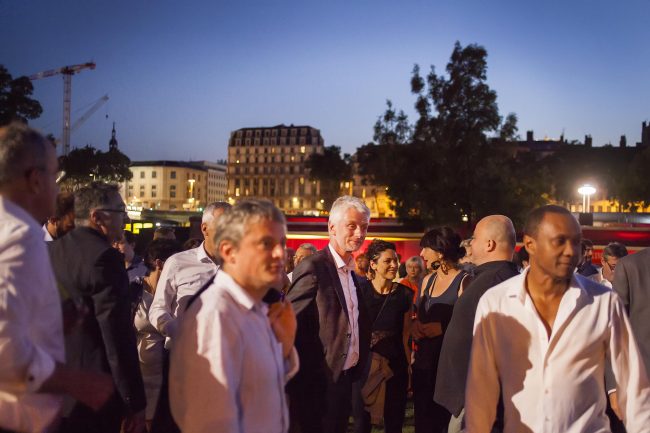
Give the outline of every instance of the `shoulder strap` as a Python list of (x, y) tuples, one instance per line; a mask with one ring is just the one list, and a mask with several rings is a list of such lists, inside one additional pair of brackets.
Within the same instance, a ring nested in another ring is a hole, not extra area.
[(185, 311), (187, 311), (195, 300), (200, 297), (200, 296), (213, 282), (216, 276), (216, 274), (215, 274), (192, 296), (186, 306)]

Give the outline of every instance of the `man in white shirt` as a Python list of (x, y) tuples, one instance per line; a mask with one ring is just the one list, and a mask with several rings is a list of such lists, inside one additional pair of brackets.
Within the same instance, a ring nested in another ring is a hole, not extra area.
[(218, 219), (215, 243), (223, 263), (213, 282), (205, 287), (190, 300), (173, 347), (170, 377), (170, 396), (172, 413), (182, 431), (196, 433), (287, 433), (289, 425), (288, 411), (284, 391), (285, 382), (298, 368), (297, 353), (293, 347), (296, 330), (296, 320), (290, 302), (280, 301), (269, 306), (262, 300), (269, 289), (280, 287), (284, 279), (286, 226), (283, 214), (267, 200), (248, 200), (240, 202)]
[(351, 408), (352, 383), (361, 378), (369, 354), (371, 325), (359, 293), (359, 289), (354, 272), (355, 262), (352, 253), (360, 249), (365, 239), (370, 219), (370, 211), (361, 199), (349, 196), (338, 197), (332, 206), (328, 222), (329, 240), (328, 246), (300, 262), (293, 272), (293, 282), (287, 293), (287, 297), (293, 304), (299, 324), (296, 345), (301, 361), (302, 369), (288, 386), (291, 405), (292, 430), (313, 433), (342, 433), (346, 431)]
[(605, 414), (606, 402), (604, 383), (606, 360), (610, 361), (617, 385), (620, 407), (628, 433), (650, 432), (650, 387), (644, 366), (621, 301), (614, 292), (573, 272), (579, 260), (581, 235), (580, 225), (567, 209), (557, 206), (544, 206), (531, 212), (525, 226), (523, 243), (530, 256), (530, 266), (527, 271), (488, 290), (479, 302), (475, 322), (473, 344), (465, 402), (467, 431), (473, 433), (487, 433), (491, 431), (500, 392), (503, 398), (505, 413), (505, 432), (609, 432), (609, 420)]
[(150, 321), (166, 339), (165, 346), (168, 350), (177, 331), (179, 313), (183, 312), (187, 302), (198, 290), (216, 274), (220, 262), (214, 241), (216, 230), (216, 220), (224, 211), (230, 208), (230, 204), (223, 202), (216, 202), (206, 206), (202, 216), (201, 230), (205, 240), (199, 247), (181, 252), (172, 256), (166, 261), (158, 283), (149, 314)]
[(74, 199), (74, 195), (70, 192), (60, 192), (57, 196), (56, 201), (55, 212), (53, 216), (48, 217), (47, 221), (43, 226), (45, 241), (50, 242), (63, 236), (75, 228)]
[(68, 394), (97, 411), (113, 393), (112, 379), (108, 375), (72, 370), (64, 365), (65, 359), (61, 302), (43, 238), (42, 224), (53, 214), (58, 187), (56, 183), (58, 164), (53, 146), (37, 132), (20, 123), (14, 123), (0, 129), (0, 366), (0, 429), (28, 432), (51, 431), (59, 416), (63, 394)]

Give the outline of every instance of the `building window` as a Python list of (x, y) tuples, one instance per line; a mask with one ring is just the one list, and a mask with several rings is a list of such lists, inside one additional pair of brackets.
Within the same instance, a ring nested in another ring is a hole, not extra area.
[(156, 198), (156, 194), (157, 194), (155, 190), (153, 190), (151, 194), (152, 199), (153, 198)]
[(157, 177), (157, 173), (154, 169), (154, 171), (152, 171), (151, 176), (152, 178), (156, 178)]
[(176, 171), (171, 171), (170, 174), (170, 178), (172, 179), (176, 179)]
[(144, 171), (140, 171), (140, 178), (143, 179), (145, 178), (145, 173)]
[(139, 198), (143, 198), (145, 196), (145, 192), (144, 190), (140, 190), (139, 196), (141, 197)]

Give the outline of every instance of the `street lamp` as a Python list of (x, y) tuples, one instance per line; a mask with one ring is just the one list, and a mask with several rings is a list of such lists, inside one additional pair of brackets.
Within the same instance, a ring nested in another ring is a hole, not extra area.
[(578, 193), (582, 195), (583, 199), (583, 213), (588, 212), (589, 212), (590, 206), (590, 196), (594, 194), (596, 192), (596, 188), (588, 184), (584, 184), (578, 189)]

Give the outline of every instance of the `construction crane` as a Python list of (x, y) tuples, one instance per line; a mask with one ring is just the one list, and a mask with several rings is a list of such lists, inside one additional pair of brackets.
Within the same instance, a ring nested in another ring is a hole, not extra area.
[(105, 103), (109, 100), (109, 96), (106, 94), (98, 100), (80, 117), (71, 125), (70, 129), (70, 133), (74, 132), (80, 126), (93, 114)]
[(71, 79), (73, 75), (85, 69), (95, 69), (96, 65), (94, 62), (87, 62), (87, 63), (62, 67), (61, 68), (44, 71), (33, 75), (29, 77), (30, 81), (62, 74), (64, 83), (63, 114), (63, 124), (62, 143), (64, 156), (69, 153), (70, 145), (70, 123), (71, 101)]

